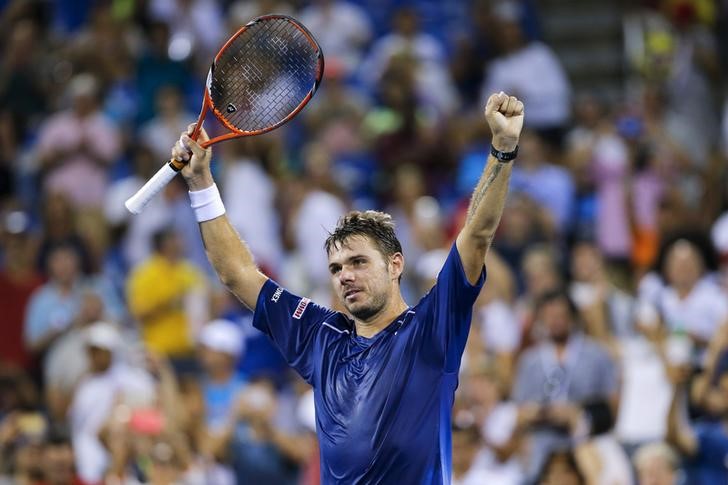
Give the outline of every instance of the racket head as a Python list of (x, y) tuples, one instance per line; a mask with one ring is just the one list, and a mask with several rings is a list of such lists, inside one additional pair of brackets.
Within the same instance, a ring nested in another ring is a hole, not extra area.
[(219, 51), (208, 73), (203, 105), (208, 107), (216, 117), (230, 132), (205, 142), (203, 146), (236, 137), (262, 134), (277, 128), (293, 118), (311, 99), (319, 87), (324, 72), (324, 56), (318, 43), (310, 32), (297, 19), (284, 15), (272, 14), (255, 18), (235, 33)]

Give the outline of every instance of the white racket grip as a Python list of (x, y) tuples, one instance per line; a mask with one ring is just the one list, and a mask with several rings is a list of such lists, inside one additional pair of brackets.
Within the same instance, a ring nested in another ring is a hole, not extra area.
[(137, 214), (141, 213), (155, 195), (159, 193), (175, 176), (178, 172), (173, 169), (168, 162), (161, 167), (153, 177), (129, 199), (125, 203), (126, 208), (133, 214)]

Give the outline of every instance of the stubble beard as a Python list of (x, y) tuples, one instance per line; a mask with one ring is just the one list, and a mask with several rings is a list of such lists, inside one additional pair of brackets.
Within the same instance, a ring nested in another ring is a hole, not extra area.
[(372, 297), (371, 302), (366, 303), (356, 308), (347, 307), (347, 309), (357, 320), (366, 321), (370, 319), (382, 311), (386, 305), (387, 301), (386, 297), (383, 295), (377, 295)]

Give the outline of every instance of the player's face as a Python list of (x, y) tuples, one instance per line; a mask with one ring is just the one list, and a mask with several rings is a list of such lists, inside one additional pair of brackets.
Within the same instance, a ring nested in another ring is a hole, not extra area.
[(368, 237), (364, 236), (352, 236), (343, 244), (336, 247), (332, 247), (329, 256), (329, 268), (334, 289), (348, 312), (356, 318), (364, 321), (368, 320), (382, 311), (389, 301), (394, 287), (393, 280), (397, 279), (399, 275), (394, 273), (391, 265)]

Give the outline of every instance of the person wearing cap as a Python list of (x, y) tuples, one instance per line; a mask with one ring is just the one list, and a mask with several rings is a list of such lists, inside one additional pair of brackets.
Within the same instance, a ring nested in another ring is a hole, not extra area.
[(198, 357), (203, 373), (202, 389), (205, 406), (205, 412), (207, 431), (212, 435), (220, 435), (233, 417), (236, 399), (245, 386), (245, 380), (236, 373), (236, 364), (244, 351), (244, 340), (240, 328), (233, 322), (226, 320), (219, 319), (210, 322), (203, 326), (198, 337)]
[[(241, 329), (231, 321), (223, 319), (216, 319), (204, 325), (197, 336), (197, 356), (203, 374), (201, 388), (204, 405), (204, 442), (201, 446), (221, 462), (224, 457), (236, 419), (236, 404), (247, 383), (245, 379), (236, 371), (237, 363), (245, 351), (245, 342)], [(220, 485), (234, 483), (233, 470), (228, 466), (222, 465), (212, 468)]]
[(84, 339), (89, 362), (89, 373), (76, 388), (68, 413), (77, 471), (82, 481), (92, 484), (100, 483), (109, 465), (109, 453), (99, 439), (99, 433), (109, 418), (116, 405), (143, 405), (151, 403), (155, 396), (154, 380), (145, 371), (130, 367), (119, 358), (124, 341), (118, 327), (111, 323), (101, 321), (92, 324), (84, 330)]

